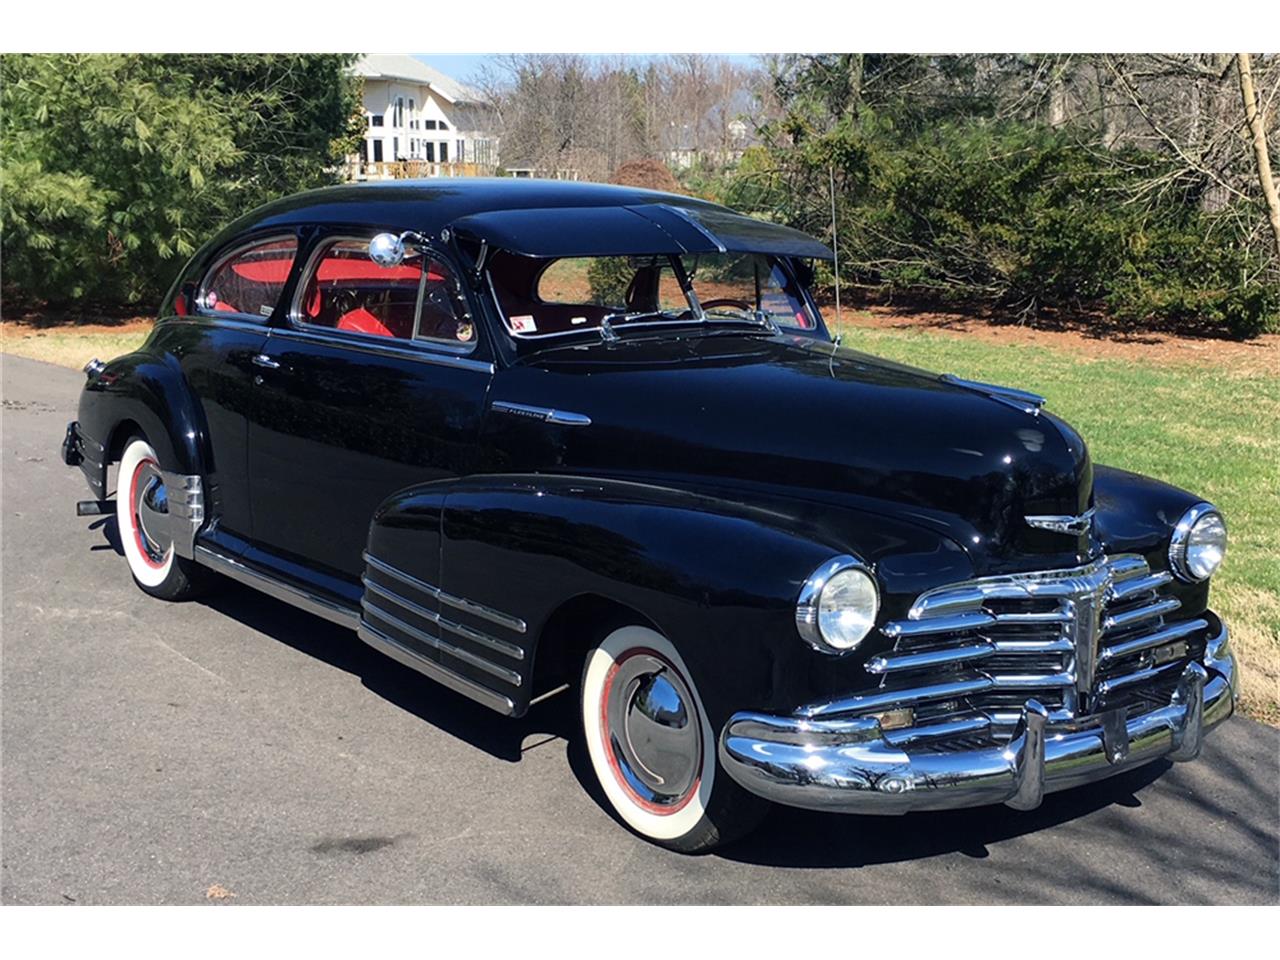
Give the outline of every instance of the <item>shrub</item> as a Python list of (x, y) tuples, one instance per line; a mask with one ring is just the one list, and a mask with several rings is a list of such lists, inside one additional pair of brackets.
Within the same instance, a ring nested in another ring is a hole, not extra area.
[(754, 212), (783, 219), (818, 236), (831, 237), (830, 178), (836, 179), (842, 281), (944, 301), (976, 302), (1032, 314), (1043, 308), (1105, 307), (1115, 321), (1137, 326), (1173, 326), (1246, 336), (1280, 328), (1280, 287), (1262, 252), (1241, 246), (1215, 220), (1236, 211), (1213, 215), (1202, 212), (1196, 183), (1177, 183), (1154, 199), (1140, 199), (1142, 184), (1171, 171), (1163, 156), (1132, 149), (1110, 154), (1085, 146), (1073, 131), (972, 119), (937, 124), (910, 135), (869, 114), (819, 135), (795, 125), (787, 132), (793, 144), (771, 160), (763, 152), (749, 153), (726, 187), (727, 200)]

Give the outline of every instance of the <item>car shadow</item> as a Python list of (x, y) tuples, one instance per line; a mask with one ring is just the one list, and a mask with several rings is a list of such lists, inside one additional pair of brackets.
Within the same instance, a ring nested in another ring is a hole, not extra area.
[[(218, 577), (215, 590), (194, 601), (322, 662), (360, 678), (365, 687), (402, 710), (500, 759), (516, 763), (525, 752), (552, 740), (572, 738), (578, 726), (572, 698), (561, 694), (536, 705), (522, 718), (507, 718), (427, 678), (361, 642), (354, 632), (224, 577)], [(91, 552), (112, 550), (124, 559), (115, 517), (104, 517), (88, 525), (106, 540), (90, 547)]]
[(1002, 805), (881, 817), (823, 813), (775, 805), (761, 829), (715, 853), (728, 860), (759, 865), (798, 867), (856, 867), (928, 858), (953, 853), (980, 860), (989, 857), (991, 845), (1073, 821), (1111, 806), (1139, 808), (1143, 805), (1138, 793), (1162, 776), (1173, 764), (1160, 760), (1100, 782), (1047, 796), (1038, 809), (1022, 812)]
[(309, 614), (238, 583), (227, 581), (215, 593), (197, 601), (300, 652), (360, 678), (363, 685), (378, 696), (427, 723), (494, 756), (510, 762), (518, 762), (525, 751), (553, 739), (570, 737), (576, 728), (576, 713), (569, 697), (559, 695), (535, 706), (522, 718), (508, 718), (427, 678), (361, 642), (353, 631)]

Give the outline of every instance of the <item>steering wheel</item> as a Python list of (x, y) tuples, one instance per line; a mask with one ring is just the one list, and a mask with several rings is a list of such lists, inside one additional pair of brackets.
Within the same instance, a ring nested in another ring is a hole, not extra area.
[(753, 313), (754, 307), (746, 301), (730, 298), (722, 298), (706, 301), (701, 303), (702, 309), (706, 310), (718, 307), (733, 307), (741, 310), (749, 314)]

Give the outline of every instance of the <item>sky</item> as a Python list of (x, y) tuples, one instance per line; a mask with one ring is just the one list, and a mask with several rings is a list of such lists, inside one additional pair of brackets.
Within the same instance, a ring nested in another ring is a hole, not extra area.
[[(465, 82), (474, 77), (486, 61), (500, 55), (492, 53), (458, 54), (442, 54), (418, 53), (414, 56), (456, 80)], [(726, 54), (726, 59), (748, 65), (753, 60), (753, 56), (748, 54)], [(659, 54), (632, 54), (641, 59)]]

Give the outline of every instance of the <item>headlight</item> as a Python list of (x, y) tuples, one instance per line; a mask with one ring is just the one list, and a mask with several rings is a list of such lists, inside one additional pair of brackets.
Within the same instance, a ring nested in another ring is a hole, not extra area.
[(804, 583), (796, 609), (797, 628), (802, 638), (820, 652), (840, 655), (856, 648), (874, 626), (879, 601), (877, 585), (867, 569), (853, 557), (845, 555), (836, 557), (819, 567)]
[(1189, 509), (1178, 522), (1172, 534), (1169, 551), (1170, 567), (1179, 578), (1191, 582), (1204, 581), (1218, 571), (1223, 560), (1227, 543), (1227, 533), (1224, 519), (1215, 507), (1207, 503), (1200, 503)]

